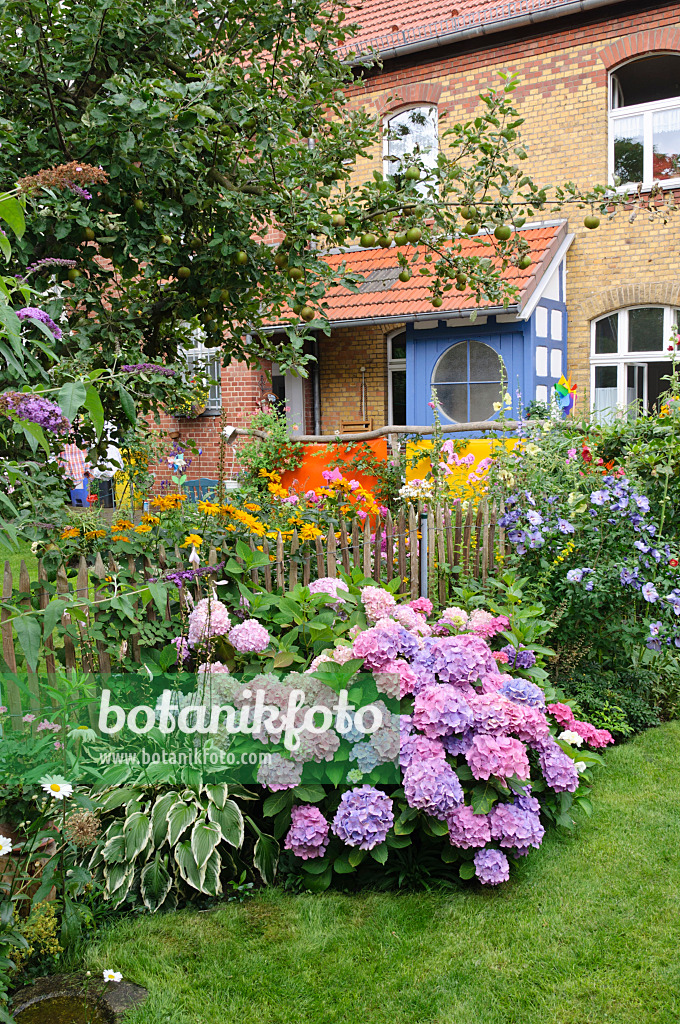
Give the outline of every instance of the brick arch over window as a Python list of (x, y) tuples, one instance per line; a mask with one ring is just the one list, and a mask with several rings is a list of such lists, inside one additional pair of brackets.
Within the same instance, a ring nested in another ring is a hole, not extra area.
[(580, 304), (580, 309), (584, 319), (591, 321), (610, 312), (631, 306), (654, 305), (680, 306), (680, 284), (676, 281), (623, 285), (594, 293), (584, 299)]
[(637, 56), (649, 54), (657, 51), (666, 52), (673, 51), (680, 52), (680, 29), (671, 27), (667, 28), (640, 32), (623, 37), (601, 50), (599, 55), (607, 70), (610, 71), (619, 65)]
[(389, 113), (405, 106), (419, 104), (436, 106), (440, 99), (443, 87), (441, 84), (429, 83), (421, 83), (401, 87), (382, 97), (376, 99), (375, 104), (376, 111), (379, 116)]

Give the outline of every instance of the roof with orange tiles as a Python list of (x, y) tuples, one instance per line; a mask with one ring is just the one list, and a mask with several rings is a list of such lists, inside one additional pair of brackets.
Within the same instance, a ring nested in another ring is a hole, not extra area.
[[(577, 5), (570, 0), (447, 0), (357, 0), (353, 10), (348, 13), (348, 18), (362, 26), (357, 37), (347, 42), (340, 50), (345, 53), (375, 49), (385, 55), (403, 48), (424, 48), (422, 44), (438, 45), (445, 41), (455, 41), (456, 36), (482, 35), (489, 31), (500, 30), (519, 20), (533, 22), (572, 13)], [(591, 0), (589, 6), (600, 6), (596, 0)]]
[[(401, 269), (393, 246), (389, 249), (378, 248), (358, 249), (324, 256), (336, 268), (345, 260), (346, 269), (361, 274), (364, 280), (356, 294), (341, 286), (336, 286), (326, 295), (328, 320), (332, 324), (339, 325), (357, 321), (386, 322), (410, 321), (427, 315), (442, 319), (452, 315), (458, 316), (474, 309), (501, 309), (491, 304), (479, 304), (469, 291), (461, 292), (454, 289), (443, 294), (443, 306), (433, 308), (429, 286), (430, 278), (415, 272), (407, 283), (397, 279)], [(546, 270), (568, 239), (566, 220), (524, 228), (520, 234), (529, 243), (532, 266), (522, 270), (515, 266), (508, 267), (503, 275), (505, 281), (519, 289), (519, 299), (506, 310), (521, 312), (544, 277)], [(462, 240), (462, 256), (489, 256), (489, 250), (473, 237)], [(423, 256), (426, 250), (419, 246)]]

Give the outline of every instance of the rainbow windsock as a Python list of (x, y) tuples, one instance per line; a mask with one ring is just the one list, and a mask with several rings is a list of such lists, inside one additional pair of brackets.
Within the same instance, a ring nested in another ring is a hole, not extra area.
[(562, 409), (563, 416), (567, 416), (574, 408), (577, 386), (571, 382), (571, 378), (565, 378), (563, 374), (555, 385), (556, 398), (558, 406)]

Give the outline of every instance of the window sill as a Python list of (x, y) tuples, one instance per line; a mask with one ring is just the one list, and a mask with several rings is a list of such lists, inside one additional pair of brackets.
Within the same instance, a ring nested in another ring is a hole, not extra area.
[(652, 191), (660, 188), (662, 191), (671, 190), (680, 190), (680, 178), (676, 178), (665, 181), (654, 181), (651, 183), (628, 183), (617, 186), (612, 185), (611, 188), (613, 192), (620, 195), (624, 195), (628, 194), (634, 196), (638, 194), (645, 195), (649, 195)]

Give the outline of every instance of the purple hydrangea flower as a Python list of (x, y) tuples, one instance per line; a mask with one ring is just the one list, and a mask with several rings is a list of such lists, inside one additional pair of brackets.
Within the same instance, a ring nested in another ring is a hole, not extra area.
[(406, 770), (413, 762), (435, 758), (445, 761), (446, 757), (446, 752), (442, 743), (439, 739), (433, 739), (413, 733), (406, 736), (401, 732), (400, 737), (400, 763), (402, 770)]
[(29, 319), (33, 319), (41, 322), (51, 330), (56, 340), (62, 339), (62, 331), (47, 313), (41, 309), (34, 307), (25, 307), (17, 311), (17, 315), (20, 320)]
[(294, 855), (305, 860), (323, 857), (329, 842), (329, 823), (317, 807), (310, 805), (293, 806), (291, 813), (292, 823), (284, 844), (285, 848), (292, 851)]
[(545, 697), (543, 692), (539, 686), (527, 680), (520, 678), (515, 678), (511, 679), (506, 679), (500, 688), (500, 692), (509, 699), (517, 703), (531, 706), (543, 711), (545, 708)]
[(491, 839), (490, 822), (487, 814), (474, 814), (472, 808), (466, 805), (459, 805), (448, 815), (449, 837), (452, 845), (463, 849), (467, 849), (485, 846)]
[[(489, 815), (492, 839), (499, 840), (501, 847), (515, 848), (518, 856), (528, 854), (530, 847), (539, 848), (545, 833), (538, 814), (518, 804), (512, 803), (498, 803), (492, 809)], [(539, 802), (533, 798), (528, 798), (536, 804)]]
[(454, 686), (446, 684), (434, 684), (420, 689), (415, 698), (413, 720), (414, 726), (431, 739), (465, 731), (472, 723), (472, 713), (466, 700)]
[(366, 850), (370, 850), (384, 842), (388, 832), (394, 821), (391, 798), (368, 784), (343, 794), (331, 827), (333, 831), (346, 845)]
[(492, 849), (478, 851), (474, 858), (475, 871), (479, 881), (483, 884), (497, 885), (509, 879), (509, 863), (507, 857), (499, 851)]
[(431, 657), (432, 669), (442, 682), (456, 684), (475, 683), (480, 677), (497, 672), (496, 664), (488, 645), (481, 637), (467, 634), (463, 635), (438, 638), (431, 643)]
[(578, 772), (573, 761), (551, 737), (543, 744), (539, 757), (540, 766), (547, 785), (557, 792), (575, 792), (579, 784)]
[(472, 739), (466, 757), (467, 762), (476, 779), (488, 779), (492, 776), (503, 779), (513, 776), (524, 780), (529, 778), (530, 770), (526, 749), (519, 740), (504, 736), (475, 735)]
[(466, 755), (469, 749), (473, 734), (472, 730), (468, 730), (460, 735), (456, 735), (446, 736), (442, 738), (441, 742), (446, 752), (452, 756)]
[(530, 650), (522, 648), (518, 649), (509, 644), (501, 649), (501, 653), (506, 654), (509, 666), (524, 669), (530, 668), (535, 664), (536, 660), (534, 653)]
[(423, 761), (414, 761), (405, 773), (403, 782), (406, 799), (410, 807), (420, 809), (441, 820), (446, 820), (451, 811), (463, 802), (463, 792), (457, 775), (446, 761), (438, 759), (430, 759)]

